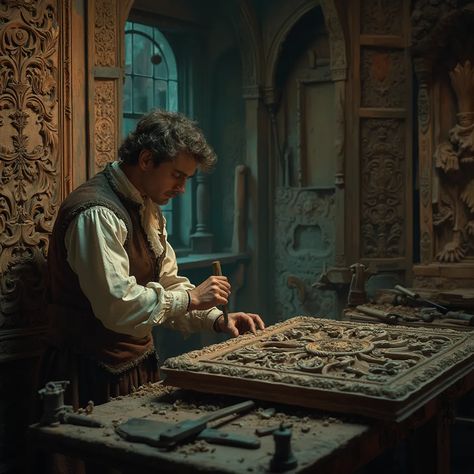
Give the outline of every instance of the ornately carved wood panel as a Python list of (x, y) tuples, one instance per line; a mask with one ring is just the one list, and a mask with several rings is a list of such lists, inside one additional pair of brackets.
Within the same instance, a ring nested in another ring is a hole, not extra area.
[(407, 51), (408, 43), (407, 39), (408, 1), (390, 0), (361, 0), (353, 4), (354, 12), (354, 76), (360, 79), (356, 87), (355, 99), (357, 123), (354, 145), (358, 158), (358, 173), (353, 163), (348, 165), (351, 178), (348, 182), (357, 198), (347, 203), (349, 220), (359, 226), (359, 232), (355, 239), (347, 234), (348, 243), (353, 246), (352, 258), (386, 269), (402, 271), (410, 269), (412, 262), (412, 203), (411, 100), (411, 74)]
[(474, 271), (474, 246), (473, 241), (474, 227), (474, 148), (472, 139), (474, 127), (474, 42), (472, 35), (474, 24), (474, 14), (472, 7), (463, 2), (445, 1), (433, 5), (421, 0), (413, 3), (412, 26), (413, 58), (418, 81), (417, 93), (420, 191), (420, 253), (422, 265), (415, 268), (417, 284), (441, 287), (472, 287)]
[(89, 0), (89, 8), (93, 15), (89, 24), (89, 66), (92, 72), (90, 84), (92, 96), (89, 102), (91, 125), (90, 133), (91, 137), (90, 148), (89, 175), (93, 175), (102, 169), (107, 163), (117, 159), (117, 151), (122, 138), (120, 133), (121, 119), (121, 103), (123, 71), (122, 66), (124, 23), (131, 4), (130, 0), (123, 2), (116, 0)]
[(407, 207), (404, 150), (400, 146), (404, 141), (406, 133), (404, 121), (396, 119), (383, 119), (367, 118), (360, 121), (360, 141), (361, 163), (360, 183), (361, 205), (361, 256), (368, 258), (395, 258), (405, 254), (406, 240), (405, 212)]
[(256, 335), (247, 335), (167, 360), (161, 369), (170, 385), (213, 393), (222, 393), (297, 405), (399, 421), (405, 418), (474, 369), (474, 341), (470, 333), (447, 330), (346, 322), (337, 322), (311, 317), (297, 317), (270, 327)]
[(70, 2), (64, 2), (59, 12), (56, 2), (47, 0), (35, 2), (7, 2), (0, 6), (0, 176), (0, 327), (3, 331), (1, 352), (16, 352), (13, 333), (6, 333), (13, 328), (30, 328), (42, 323), (42, 308), (44, 288), (44, 268), (49, 236), (60, 200), (62, 189), (61, 177), (62, 167), (60, 158), (64, 144), (59, 142), (65, 135), (58, 129), (61, 122), (67, 130), (68, 112), (59, 108), (69, 105), (64, 92), (63, 74), (67, 71), (67, 65), (60, 70), (60, 62), (67, 54), (68, 42), (64, 41), (62, 57), (60, 53), (60, 33), (61, 15), (66, 17)]
[[(46, 0), (34, 2), (10, 1), (0, 5), (1, 24), (0, 29), (0, 138), (0, 311), (1, 347), (7, 359), (18, 350), (17, 337), (31, 337), (44, 322), (45, 262), (49, 237), (59, 205), (64, 197), (87, 176), (86, 167), (92, 175), (106, 162), (115, 159), (119, 142), (122, 36), (122, 26), (131, 3), (108, 0), (92, 2), (88, 11), (80, 1), (72, 9), (71, 0), (61, 2)], [(89, 87), (89, 103), (86, 102), (86, 82), (88, 75), (86, 67), (90, 67), (96, 80)], [(84, 44), (90, 44), (89, 65), (85, 61)], [(84, 113), (89, 110), (89, 130), (85, 129)], [(27, 344), (32, 351), (34, 344)], [(86, 152), (87, 142), (91, 148)]]

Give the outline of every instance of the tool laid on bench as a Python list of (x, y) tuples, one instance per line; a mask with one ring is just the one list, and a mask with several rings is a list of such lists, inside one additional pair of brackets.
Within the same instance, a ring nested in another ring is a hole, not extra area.
[(359, 311), (365, 314), (376, 318), (385, 323), (393, 325), (397, 324), (401, 318), (399, 314), (385, 311), (363, 305), (359, 305), (355, 307)]
[(433, 318), (447, 319), (461, 321), (465, 321), (469, 326), (474, 326), (474, 315), (466, 313), (462, 311), (455, 311), (437, 303), (427, 299), (421, 298), (420, 295), (400, 285), (396, 285), (395, 289), (401, 293), (406, 297), (406, 302), (414, 306), (420, 306), (427, 309), (431, 307), (432, 311), (422, 311), (422, 314), (431, 316)]
[(207, 424), (212, 421), (238, 413), (242, 413), (249, 410), (255, 406), (253, 400), (244, 402), (226, 407), (196, 419), (189, 419), (173, 424), (142, 418), (132, 418), (121, 424), (116, 427), (116, 431), (119, 435), (128, 440), (146, 443), (157, 447), (170, 449), (181, 443), (197, 439), (202, 439), (210, 443), (221, 444), (251, 449), (257, 449), (260, 445), (260, 441), (254, 436), (245, 436), (222, 432), (212, 428), (208, 428)]

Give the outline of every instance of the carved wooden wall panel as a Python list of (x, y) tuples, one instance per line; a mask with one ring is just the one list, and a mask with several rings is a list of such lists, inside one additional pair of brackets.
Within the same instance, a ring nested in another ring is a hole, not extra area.
[(380, 48), (363, 47), (361, 50), (361, 107), (384, 108), (397, 108), (406, 107), (409, 98), (406, 93), (406, 84), (407, 78), (406, 63), (403, 51)]
[(403, 148), (406, 132), (403, 121), (392, 119), (371, 119), (361, 119), (360, 127), (361, 143), (361, 173), (360, 177), (361, 209), (361, 244), (360, 255), (365, 258), (394, 258), (405, 254), (406, 236), (405, 222), (407, 205), (405, 191), (406, 187), (405, 176), (405, 157), (403, 153)]
[[(32, 328), (43, 323), (44, 270), (48, 239), (63, 191), (61, 179), (62, 167), (60, 156), (64, 150), (61, 140), (67, 132), (68, 110), (63, 111), (59, 107), (68, 105), (68, 94), (67, 67), (59, 73), (58, 67), (68, 48), (67, 41), (61, 57), (60, 50), (60, 39), (61, 15), (67, 17), (68, 1), (59, 12), (55, 1), (43, 1), (34, 3), (12, 2), (0, 6), (0, 168), (0, 300), (1, 358), (12, 358), (17, 351), (24, 353), (25, 349), (20, 347), (18, 338), (34, 336)], [(65, 133), (59, 131), (59, 123), (65, 123)], [(33, 352), (37, 344), (33, 344), (27, 352)], [(30, 328), (25, 333), (17, 328)]]
[(354, 115), (356, 122), (353, 134), (353, 147), (350, 153), (355, 153), (355, 159), (347, 163), (347, 172), (352, 178), (348, 184), (350, 191), (345, 195), (349, 197), (346, 228), (357, 229), (355, 239), (353, 233), (346, 231), (346, 244), (353, 261), (360, 260), (381, 270), (390, 270), (402, 274), (412, 267), (412, 223), (410, 218), (412, 211), (412, 199), (411, 184), (412, 180), (411, 77), (410, 61), (407, 53), (409, 45), (407, 25), (410, 1), (379, 0), (361, 0), (352, 3), (354, 70)]
[(89, 175), (93, 175), (102, 169), (109, 162), (114, 161), (117, 157), (117, 150), (121, 141), (121, 112), (122, 82), (123, 73), (122, 66), (124, 23), (131, 5), (131, 1), (123, 2), (116, 0), (88, 0), (89, 10), (93, 15), (89, 22), (89, 66), (91, 73), (90, 87), (92, 92), (89, 102), (89, 113), (91, 126), (90, 133), (91, 138), (90, 145)]
[(119, 138), (117, 130), (117, 104), (119, 104), (118, 89), (116, 80), (97, 80), (95, 83), (95, 99), (94, 103), (95, 121), (95, 164), (98, 169), (102, 169), (106, 164), (115, 160), (117, 156), (117, 151), (119, 142)]
[(392, 35), (397, 36), (401, 35), (404, 28), (403, 22), (404, 14), (404, 4), (399, 0), (361, 0), (361, 17), (363, 20), (361, 23), (361, 33), (365, 35)]
[(277, 187), (276, 194), (275, 213), (277, 217), (274, 242), (275, 248), (275, 311), (278, 319), (284, 319), (291, 315), (303, 312), (308, 314), (313, 313), (329, 316), (334, 316), (335, 306), (335, 296), (333, 292), (317, 290), (311, 286), (315, 279), (315, 275), (321, 272), (325, 264), (333, 261), (335, 249), (334, 244), (334, 221), (335, 209), (334, 190), (325, 190), (306, 188)]
[(455, 286), (472, 286), (474, 279), (474, 246), (473, 242), (474, 216), (474, 148), (472, 144), (472, 136), (474, 128), (474, 41), (471, 33), (474, 26), (474, 12), (471, 7), (452, 1), (432, 5), (424, 1), (416, 1), (413, 7), (412, 22), (413, 58), (418, 81), (417, 91), (420, 193), (420, 249), (421, 265), (414, 268), (417, 284), (446, 288), (453, 285), (452, 278), (456, 279)]
[(362, 324), (346, 322), (336, 322), (310, 317), (297, 317), (268, 328), (255, 336), (252, 334), (167, 360), (161, 368), (168, 384), (201, 391), (239, 395), (260, 399), (400, 421), (474, 369), (474, 340), (469, 333), (448, 330), (386, 326), (381, 324)]

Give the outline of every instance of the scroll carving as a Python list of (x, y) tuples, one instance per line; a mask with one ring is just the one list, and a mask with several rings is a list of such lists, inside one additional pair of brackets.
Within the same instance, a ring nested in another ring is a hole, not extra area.
[(58, 151), (58, 42), (59, 32), (55, 2), (10, 2), (7, 10), (0, 10), (0, 132), (1, 136), (0, 159), (0, 327), (8, 328), (29, 325), (39, 322), (44, 284), (43, 273), (49, 235), (58, 206), (60, 188), (57, 169)]
[(117, 142), (115, 121), (116, 113), (116, 81), (112, 80), (103, 80), (95, 82), (95, 152), (95, 164), (100, 171), (106, 164), (115, 160), (116, 156), (116, 146)]
[(474, 163), (474, 68), (468, 60), (462, 64), (458, 64), (449, 74), (451, 84), (457, 99), (457, 124), (448, 131), (448, 140), (440, 143), (435, 152), (435, 165), (441, 176), (442, 192), (436, 207), (433, 220), (441, 248), (435, 257), (442, 262), (458, 262), (474, 252), (474, 173), (472, 167)]
[(368, 119), (361, 122), (361, 151), (362, 157), (361, 184), (361, 214), (362, 244), (361, 255), (365, 257), (395, 257), (404, 255), (404, 212), (405, 206), (404, 187), (404, 166), (402, 153), (405, 134), (403, 123), (399, 120), (391, 119), (382, 120), (376, 119)]
[(95, 66), (112, 67), (117, 65), (116, 45), (117, 33), (117, 21), (118, 15), (114, 14), (116, 11), (116, 0), (98, 0), (94, 2), (95, 8)]

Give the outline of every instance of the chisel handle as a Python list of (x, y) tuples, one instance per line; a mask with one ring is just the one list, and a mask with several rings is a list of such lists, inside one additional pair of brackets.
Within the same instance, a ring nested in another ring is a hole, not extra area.
[(411, 298), (415, 299), (419, 298), (419, 295), (417, 293), (402, 286), (397, 284), (394, 288), (403, 294)]
[[(220, 261), (217, 260), (212, 262), (213, 270), (214, 275), (218, 276), (222, 276), (222, 271)], [(228, 326), (228, 310), (227, 305), (222, 305), (221, 309), (222, 309), (224, 317), (224, 320), (225, 326)]]

